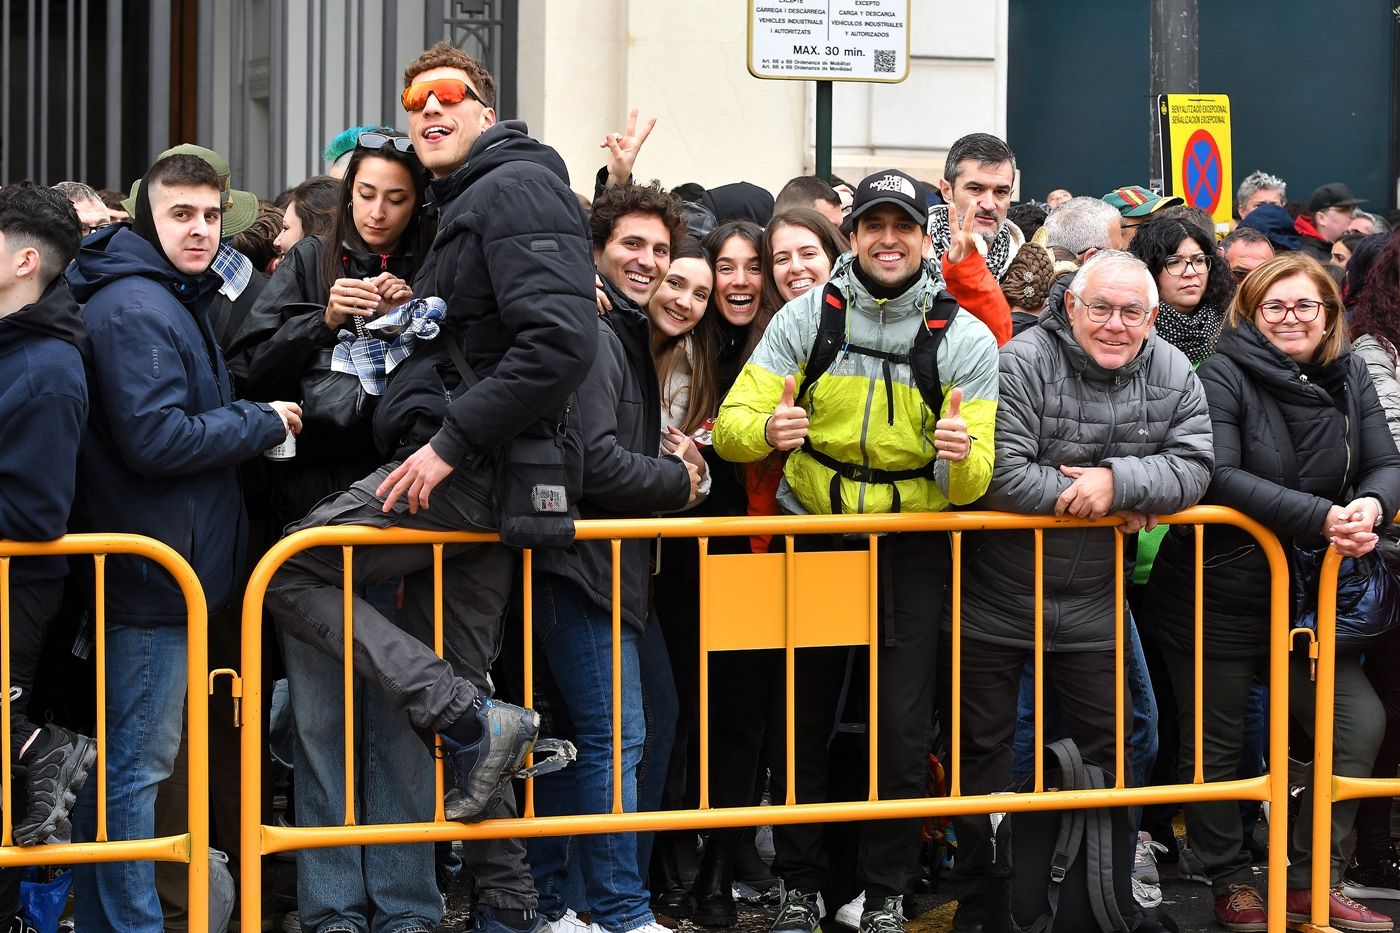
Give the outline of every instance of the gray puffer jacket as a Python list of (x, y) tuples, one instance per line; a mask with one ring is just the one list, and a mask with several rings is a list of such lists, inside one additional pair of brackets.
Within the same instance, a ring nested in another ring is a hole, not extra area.
[[(1184, 354), (1151, 334), (1136, 357), (1118, 370), (1104, 370), (1075, 342), (1062, 304), (1048, 306), (1038, 324), (1001, 348), (999, 362), (1002, 403), (997, 416), (995, 469), (982, 507), (1031, 514), (1053, 514), (1057, 499), (1072, 482), (1059, 466), (1109, 467), (1114, 473), (1114, 511), (1131, 510), (1163, 515), (1194, 505), (1207, 489), (1213, 466), (1212, 431), (1205, 394)], [(1105, 650), (1113, 646), (1114, 606), (1114, 532), (1110, 529), (1047, 531), (1044, 536), (1044, 644), (1048, 650), (1076, 651)], [(978, 533), (973, 543), (965, 588), (965, 633), (968, 638), (1021, 647), (1034, 645), (1034, 539), (1032, 531)]]

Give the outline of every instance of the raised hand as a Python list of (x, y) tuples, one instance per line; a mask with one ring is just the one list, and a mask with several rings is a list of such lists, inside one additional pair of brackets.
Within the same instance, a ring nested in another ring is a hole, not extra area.
[(963, 396), (963, 389), (954, 387), (948, 395), (947, 414), (935, 424), (934, 443), (938, 459), (956, 462), (964, 461), (970, 452), (971, 439), (965, 421), (960, 414), (960, 407)]
[(607, 187), (626, 184), (633, 173), (633, 167), (640, 149), (648, 137), (656, 122), (656, 118), (650, 118), (639, 133), (637, 129), (638, 110), (634, 108), (630, 111), (624, 133), (608, 133), (599, 147), (608, 149), (607, 166)]
[(951, 239), (946, 255), (949, 263), (955, 265), (961, 262), (972, 253), (977, 251), (975, 227), (977, 213), (975, 205), (967, 213), (960, 223), (955, 202), (949, 201), (947, 205), (948, 209), (948, 223)]
[(785, 377), (783, 394), (780, 401), (765, 425), (764, 433), (766, 442), (775, 449), (785, 451), (795, 449), (801, 446), (808, 433), (809, 424), (807, 414), (804, 409), (795, 406), (796, 385), (794, 377), (790, 375)]

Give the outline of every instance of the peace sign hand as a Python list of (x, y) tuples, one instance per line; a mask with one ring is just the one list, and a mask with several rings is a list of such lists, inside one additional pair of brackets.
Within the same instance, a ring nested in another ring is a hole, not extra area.
[(953, 200), (947, 203), (948, 211), (948, 221), (951, 237), (946, 256), (950, 265), (958, 265), (973, 252), (977, 252), (975, 227), (977, 212), (974, 204), (959, 224), (957, 208)]
[(635, 108), (630, 111), (624, 133), (608, 133), (599, 147), (609, 149), (607, 161), (607, 187), (626, 184), (633, 173), (633, 167), (640, 149), (648, 137), (656, 122), (656, 118), (650, 118), (638, 134), (637, 127), (638, 110)]

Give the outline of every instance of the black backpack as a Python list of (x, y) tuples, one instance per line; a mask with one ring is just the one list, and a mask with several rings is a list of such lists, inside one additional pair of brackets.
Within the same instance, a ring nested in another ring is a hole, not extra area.
[[(823, 293), (819, 326), (794, 401), (798, 405), (809, 396), (815, 384), (840, 355), (853, 353), (881, 360), (887, 396), (887, 410), (893, 424), (893, 390), (892, 365), (909, 363), (916, 386), (929, 409), (937, 416), (941, 411), (943, 398), (937, 358), (938, 350), (949, 323), (959, 310), (956, 299), (942, 289), (924, 311), (924, 327), (919, 330), (908, 353), (894, 353), (865, 347), (848, 341), (846, 332), (847, 302), (844, 293), (834, 283), (828, 282)], [(895, 471), (880, 470), (860, 464), (846, 463), (817, 450), (806, 437), (802, 449), (820, 464), (834, 471), (830, 489), (832, 514), (841, 514), (840, 481), (843, 477), (857, 482), (890, 484), (893, 488), (893, 511), (900, 512), (900, 498), (896, 482), (912, 479), (932, 479), (937, 457), (920, 468)]]
[[(1127, 933), (1139, 929), (1143, 917), (1133, 897), (1131, 882), (1136, 842), (1135, 807), (1096, 808), (992, 814), (993, 850), (992, 889), (1000, 895), (989, 898), (986, 929), (1025, 933)], [(1097, 765), (1085, 763), (1072, 739), (1063, 739), (1047, 745), (1045, 785), (1065, 790), (1100, 789), (1114, 785), (1111, 776)], [(1033, 779), (1027, 779), (1017, 791), (1029, 791)]]

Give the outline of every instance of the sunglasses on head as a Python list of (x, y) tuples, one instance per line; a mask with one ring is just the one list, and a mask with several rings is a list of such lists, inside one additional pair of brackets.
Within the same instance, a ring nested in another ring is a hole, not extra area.
[(359, 135), (357, 141), (357, 147), (373, 151), (378, 151), (390, 145), (401, 153), (413, 153), (414, 149), (410, 138), (402, 135), (390, 135), (373, 132), (366, 132)]
[(440, 104), (445, 105), (455, 104), (469, 98), (486, 107), (486, 104), (467, 82), (459, 79), (442, 78), (413, 84), (403, 91), (401, 101), (406, 111), (413, 112), (422, 110), (426, 105), (430, 94), (436, 96)]

